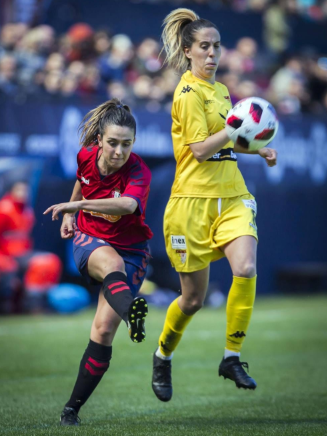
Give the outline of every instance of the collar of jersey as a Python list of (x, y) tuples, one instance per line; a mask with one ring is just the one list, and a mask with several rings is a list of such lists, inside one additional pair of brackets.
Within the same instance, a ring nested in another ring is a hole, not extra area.
[(212, 84), (204, 80), (200, 79), (193, 75), (191, 71), (189, 70), (188, 70), (182, 76), (185, 81), (189, 83), (198, 82), (207, 86), (212, 89), (213, 87), (214, 89), (217, 82), (214, 83), (216, 84)]

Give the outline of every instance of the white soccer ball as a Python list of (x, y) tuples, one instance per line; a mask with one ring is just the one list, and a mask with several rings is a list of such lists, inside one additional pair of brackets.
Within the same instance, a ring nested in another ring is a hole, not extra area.
[(269, 102), (259, 97), (251, 97), (239, 101), (228, 113), (226, 119), (226, 130), (229, 137), (234, 143), (249, 150), (258, 150), (269, 144), (276, 135), (279, 125), (275, 110)]

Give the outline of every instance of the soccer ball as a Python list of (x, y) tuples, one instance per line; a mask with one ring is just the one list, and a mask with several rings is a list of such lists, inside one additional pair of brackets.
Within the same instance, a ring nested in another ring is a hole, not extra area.
[(277, 132), (279, 125), (275, 110), (269, 102), (261, 98), (255, 97), (251, 97), (239, 101), (228, 113), (226, 119), (226, 130), (229, 137), (234, 143), (249, 150), (258, 150), (264, 147), (271, 142)]

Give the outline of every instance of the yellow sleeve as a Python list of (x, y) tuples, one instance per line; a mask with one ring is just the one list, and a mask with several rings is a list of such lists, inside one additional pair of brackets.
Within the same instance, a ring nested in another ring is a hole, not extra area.
[(182, 144), (185, 145), (204, 141), (209, 135), (202, 96), (199, 94), (199, 90), (194, 89), (190, 87), (187, 87), (188, 91), (184, 92), (185, 87), (174, 103), (175, 106), (176, 116), (180, 124)]

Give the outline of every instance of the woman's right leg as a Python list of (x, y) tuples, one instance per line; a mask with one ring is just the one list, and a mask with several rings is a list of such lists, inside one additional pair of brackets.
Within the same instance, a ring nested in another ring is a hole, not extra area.
[[(96, 280), (103, 283), (99, 296), (97, 310), (92, 324), (91, 331), (90, 340), (80, 363), (79, 371), (75, 385), (69, 401), (67, 402), (61, 415), (61, 425), (79, 425), (78, 412), (93, 392), (109, 367), (112, 351), (112, 343), (121, 319), (127, 320), (127, 314), (129, 306), (134, 300), (130, 289), (127, 284), (126, 278), (125, 265), (124, 261), (112, 247), (105, 246), (96, 249), (89, 255), (87, 266), (89, 275)], [(108, 302), (108, 293), (112, 294), (111, 295)]]
[(164, 327), (159, 339), (159, 347), (154, 355), (152, 387), (157, 397), (162, 401), (169, 401), (172, 396), (171, 365), (172, 353), (177, 347), (187, 326), (191, 320), (193, 316), (203, 305), (208, 285), (210, 266), (202, 270), (190, 273), (180, 273), (181, 289), (182, 295), (172, 302), (167, 311)]
[(121, 319), (113, 309), (108, 304), (102, 292), (100, 292), (97, 309), (92, 325), (91, 330), (90, 340), (81, 360), (77, 379), (70, 398), (65, 406), (61, 416), (61, 425), (79, 425), (79, 419), (77, 415), (80, 409), (85, 403), (98, 385), (106, 371), (108, 370), (112, 353), (112, 343), (116, 332), (121, 321)]

